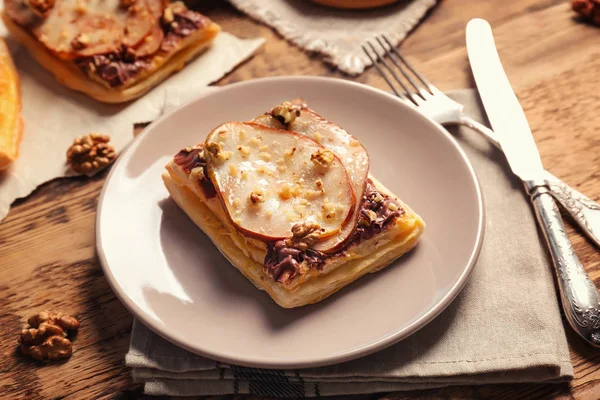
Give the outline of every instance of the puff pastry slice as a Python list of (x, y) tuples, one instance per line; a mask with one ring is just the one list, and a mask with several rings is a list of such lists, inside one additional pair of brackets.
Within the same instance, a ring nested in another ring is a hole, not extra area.
[[(280, 158), (291, 152), (287, 146), (291, 137), (302, 133), (293, 130), (294, 124), (276, 108), (268, 113), (254, 119), (252, 123), (232, 123), (237, 129), (221, 128), (225, 136), (237, 131), (234, 146), (226, 139), (219, 142), (218, 132), (211, 132), (205, 142), (180, 150), (166, 166), (162, 179), (172, 198), (197, 226), (206, 234), (225, 257), (248, 279), (259, 289), (266, 291), (276, 303), (285, 308), (292, 308), (319, 302), (366, 274), (381, 270), (410, 250), (416, 245), (425, 228), (423, 219), (367, 171), (362, 184), (350, 183), (351, 190), (360, 190), (353, 208), (340, 193), (341, 180), (326, 179), (328, 172), (314, 160), (312, 166), (305, 155), (291, 156), (287, 162), (290, 169), (279, 173), (280, 181), (274, 187), (273, 193), (260, 193), (262, 198), (251, 200), (252, 188), (262, 178), (256, 170), (260, 165), (269, 166), (265, 159), (271, 160), (274, 168), (281, 164)], [(272, 217), (277, 221), (270, 225), (265, 221), (266, 231), (254, 232), (250, 229), (240, 229), (240, 224), (249, 227), (251, 222), (234, 220), (267, 206), (271, 202), (278, 202)], [(309, 187), (300, 186), (289, 198), (280, 195), (280, 188), (294, 183), (298, 176), (311, 177), (321, 172), (323, 184), (321, 194), (315, 194), (312, 180)], [(336, 208), (342, 212), (358, 213), (354, 218), (327, 219), (327, 213), (337, 210), (323, 205), (338, 195), (337, 201), (346, 206)], [(249, 181), (249, 187), (239, 192), (249, 196), (232, 196), (230, 191), (223, 191), (223, 184), (245, 186), (241, 173), (244, 169), (255, 173)], [(314, 154), (328, 150), (326, 146), (314, 140), (314, 135), (308, 135), (301, 141)], [(337, 226), (339, 231), (346, 231), (350, 222), (350, 232), (341, 245), (330, 241), (332, 229)], [(315, 113), (303, 104), (292, 111), (298, 118), (304, 113)], [(214, 170), (231, 172), (232, 177), (229, 181), (221, 175), (216, 180)], [(286, 212), (292, 209), (297, 211), (295, 221), (286, 220)], [(347, 169), (351, 169), (343, 155), (332, 153)], [(330, 132), (321, 129), (322, 142), (327, 141)], [(236, 159), (235, 151), (246, 153), (246, 158)], [(268, 131), (270, 138), (267, 147), (257, 139), (265, 140)], [(289, 225), (289, 234), (283, 236), (281, 228)], [(310, 207), (293, 207), (307, 201)], [(235, 203), (239, 205), (240, 211), (230, 208)], [(279, 150), (277, 143), (286, 143)], [(270, 238), (269, 232), (278, 233)], [(360, 175), (348, 173), (347, 177)], [(320, 200), (319, 207), (312, 206)], [(290, 102), (283, 106), (289, 108)]]

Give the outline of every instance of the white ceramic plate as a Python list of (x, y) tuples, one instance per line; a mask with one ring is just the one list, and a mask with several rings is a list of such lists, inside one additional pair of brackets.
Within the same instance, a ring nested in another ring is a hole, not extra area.
[[(472, 167), (454, 139), (441, 127), (390, 95), (366, 86), (342, 80), (312, 77), (281, 77), (255, 80), (231, 85), (205, 94), (156, 121), (122, 154), (110, 173), (100, 198), (97, 216), (97, 249), (107, 279), (118, 297), (133, 314), (156, 333), (193, 352), (221, 361), (247, 366), (270, 368), (297, 368), (330, 364), (357, 358), (379, 350), (412, 334), (439, 314), (456, 296), (464, 285), (478, 256), (483, 234), (483, 209), (481, 192)], [(372, 174), (423, 217), (428, 227), (419, 244), (413, 251), (382, 271), (362, 278), (320, 303), (291, 310), (279, 308), (265, 293), (258, 290), (229, 264), (200, 229), (196, 227), (169, 197), (160, 177), (166, 163), (181, 148), (201, 142), (212, 128), (226, 121), (249, 119), (294, 96), (304, 98), (312, 108), (360, 139), (370, 154)]]

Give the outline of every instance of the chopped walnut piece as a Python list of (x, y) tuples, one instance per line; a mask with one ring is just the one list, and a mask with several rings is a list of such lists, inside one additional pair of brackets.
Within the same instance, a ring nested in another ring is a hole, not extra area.
[(266, 152), (261, 152), (260, 154), (259, 152), (259, 157), (266, 162), (271, 161), (272, 157), (270, 153)]
[(315, 190), (309, 189), (304, 192), (304, 198), (307, 200), (313, 200), (323, 195), (325, 191), (321, 190)]
[(230, 164), (229, 167), (229, 173), (232, 177), (237, 178), (239, 175), (239, 170), (236, 164)]
[(256, 146), (260, 145), (261, 141), (262, 141), (262, 137), (258, 136), (254, 136), (249, 139), (249, 144), (252, 146)]
[(163, 20), (165, 24), (169, 24), (174, 21), (174, 15), (173, 11), (171, 7), (166, 7), (163, 13)]
[(45, 17), (54, 6), (55, 4), (55, 0), (26, 0), (26, 2), (32, 10), (35, 13), (43, 17)]
[(92, 133), (87, 135), (81, 136), (75, 139), (73, 143), (67, 151), (67, 160), (73, 170), (79, 173), (91, 173), (99, 170), (111, 164), (116, 159), (116, 154), (113, 146), (109, 144), (110, 136), (96, 133)]
[(246, 146), (238, 146), (237, 149), (241, 153), (244, 158), (249, 155), (251, 151), (250, 147)]
[(329, 166), (334, 160), (334, 155), (330, 150), (319, 148), (317, 152), (311, 155), (311, 159), (314, 163), (323, 167), (329, 167)]
[(572, 0), (572, 9), (579, 14), (585, 19), (597, 25), (600, 25), (600, 1), (596, 0)]
[(249, 198), (252, 204), (256, 205), (256, 204), (264, 202), (264, 196), (261, 192), (257, 191), (252, 191), (250, 194)]
[(296, 147), (291, 147), (291, 148), (285, 151), (284, 156), (287, 158), (289, 158), (293, 156), (296, 150)]
[(211, 156), (220, 161), (225, 161), (229, 159), (231, 157), (232, 153), (229, 151), (223, 151), (222, 149), (222, 145), (218, 143), (213, 142), (209, 142), (206, 147), (207, 151), (211, 154)]
[(71, 42), (71, 46), (76, 50), (81, 50), (85, 48), (90, 44), (90, 40), (89, 36), (83, 33), (79, 33)]
[(189, 179), (193, 181), (201, 181), (205, 179), (204, 168), (202, 167), (195, 167), (190, 171), (189, 175)]
[(273, 116), (281, 120), (283, 123), (288, 124), (294, 121), (298, 117), (300, 116), (301, 112), (301, 106), (297, 104), (294, 104), (290, 102), (285, 102), (272, 109), (271, 113)]
[(71, 357), (72, 352), (72, 346), (71, 342), (67, 337), (68, 332), (73, 332), (78, 330), (80, 324), (75, 318), (54, 312), (43, 311), (28, 318), (28, 323), (22, 331), (18, 340), (20, 344), (20, 348), (23, 353), (37, 360), (49, 359), (54, 360)]
[(361, 226), (369, 226), (377, 219), (377, 215), (374, 211), (370, 210), (364, 210), (361, 214), (359, 218), (358, 224)]
[(323, 205), (322, 207), (323, 213), (324, 218), (328, 219), (333, 218), (336, 216), (336, 205), (326, 200)]
[(282, 186), (280, 191), (279, 192), (279, 197), (283, 199), (283, 200), (287, 200), (291, 198), (292, 196), (292, 190), (289, 184), (285, 183)]

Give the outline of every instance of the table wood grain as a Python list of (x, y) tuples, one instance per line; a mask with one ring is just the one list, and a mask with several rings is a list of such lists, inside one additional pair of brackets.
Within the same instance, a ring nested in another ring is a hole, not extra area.
[[(16, 202), (0, 228), (0, 398), (49, 399), (143, 398), (141, 387), (133, 383), (124, 362), (133, 318), (115, 297), (104, 277), (95, 254), (94, 239), (94, 221), (98, 196), (106, 176), (106, 171), (93, 178), (60, 179), (43, 185), (27, 198)], [(472, 17), (483, 17), (492, 24), (503, 63), (528, 117), (546, 168), (595, 200), (600, 200), (600, 60), (600, 29), (578, 21), (565, 0), (442, 0), (401, 46), (402, 53), (442, 90), (474, 87), (467, 61), (464, 36), (465, 25)], [(290, 45), (271, 30), (250, 20), (223, 1), (198, 1), (199, 9), (221, 24), (223, 29), (241, 37), (265, 37), (267, 43), (257, 54), (217, 83), (221, 85), (259, 77), (283, 75), (321, 75), (349, 79), (321, 61), (318, 56), (308, 54)], [(600, 399), (600, 351), (591, 349), (567, 328), (576, 379), (571, 382), (557, 385), (528, 384), (470, 386), (356, 397), (360, 399), (524, 398)], [(74, 343), (75, 352), (68, 361), (48, 364), (27, 360), (17, 351), (16, 338), (27, 316), (38, 309), (59, 309), (78, 317), (83, 325)], [(569, 233), (577, 252), (596, 284), (600, 285), (600, 253), (569, 223)], [(386, 83), (371, 69), (353, 80), (384, 89)]]

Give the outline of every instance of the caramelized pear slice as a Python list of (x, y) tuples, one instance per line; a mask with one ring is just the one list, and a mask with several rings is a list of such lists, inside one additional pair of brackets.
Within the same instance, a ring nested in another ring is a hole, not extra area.
[(265, 114), (254, 119), (255, 122), (268, 126), (280, 126), (284, 129), (304, 135), (314, 140), (338, 156), (344, 165), (350, 178), (356, 200), (355, 207), (347, 224), (334, 235), (313, 245), (312, 248), (325, 252), (335, 251), (342, 247), (355, 229), (358, 221), (360, 207), (369, 171), (370, 162), (368, 154), (365, 148), (356, 138), (349, 134), (341, 127), (325, 119), (315, 112), (309, 109), (302, 101), (295, 100), (287, 105), (301, 106), (300, 116), (296, 116), (288, 123), (281, 117), (276, 117), (278, 109), (282, 109), (281, 105), (273, 109), (270, 114)]
[(208, 162), (207, 172), (229, 217), (238, 230), (249, 236), (270, 241), (292, 237), (292, 226), (303, 223), (315, 223), (319, 225), (322, 238), (334, 235), (342, 229), (355, 207), (355, 198), (350, 181), (341, 160), (331, 152), (307, 137), (293, 132), (276, 129), (253, 123), (231, 122), (219, 126), (208, 135), (205, 145)]
[(162, 41), (164, 37), (164, 33), (159, 23), (157, 23), (152, 29), (148, 35), (143, 39), (139, 45), (135, 47), (133, 51), (137, 57), (143, 57), (151, 55), (157, 52), (160, 48)]

